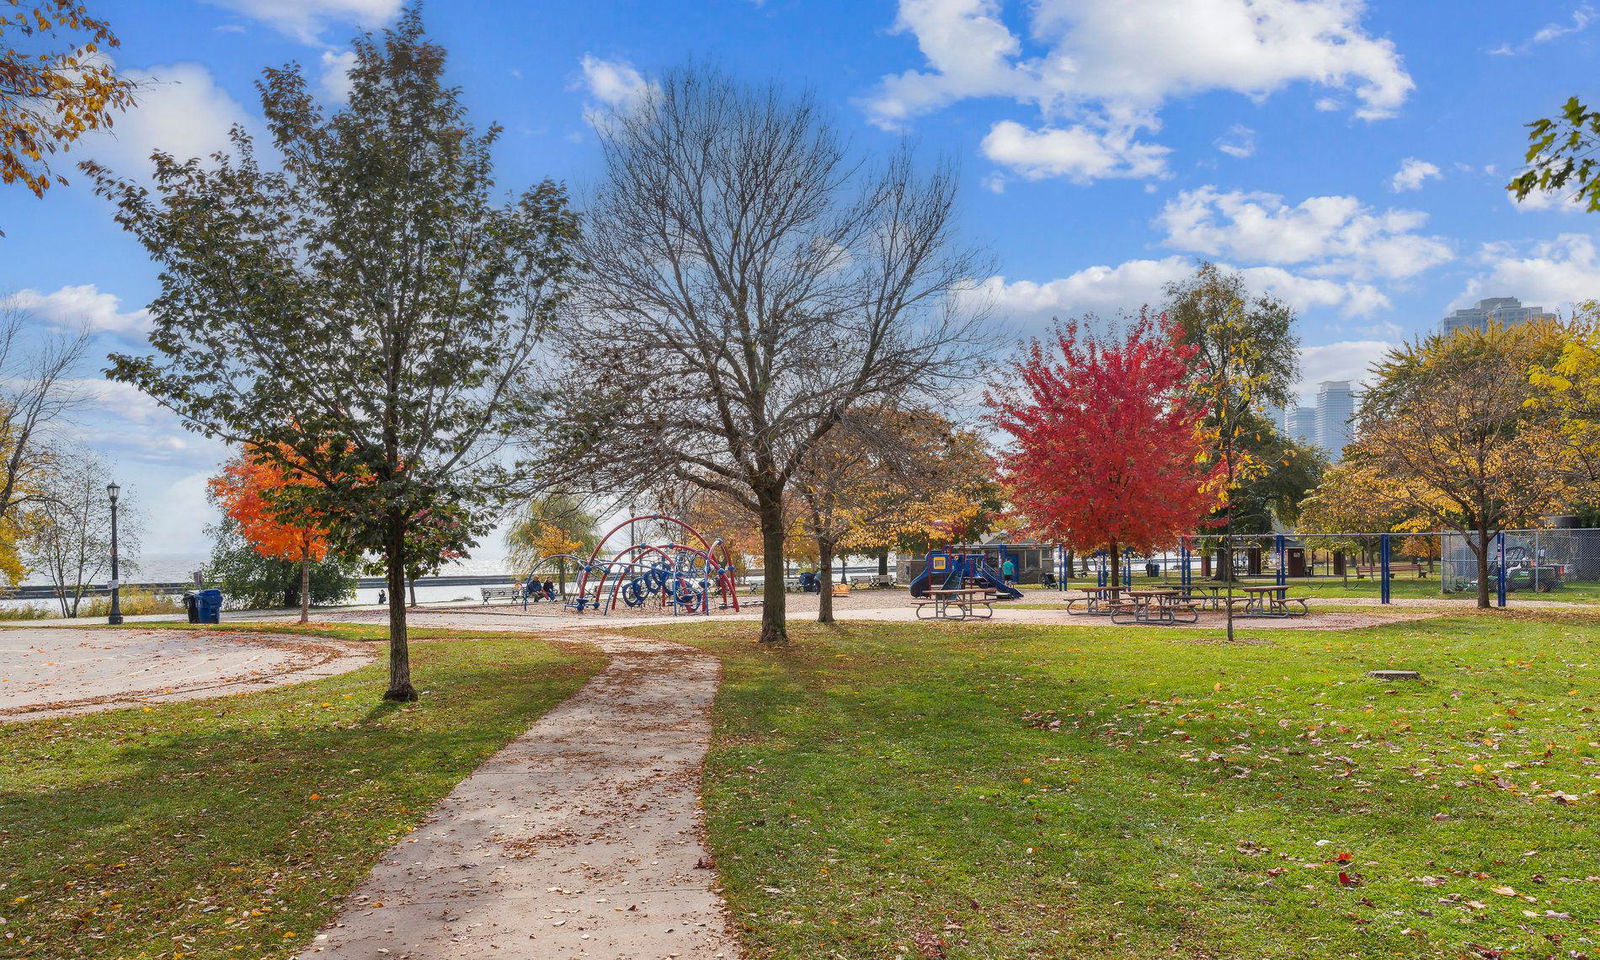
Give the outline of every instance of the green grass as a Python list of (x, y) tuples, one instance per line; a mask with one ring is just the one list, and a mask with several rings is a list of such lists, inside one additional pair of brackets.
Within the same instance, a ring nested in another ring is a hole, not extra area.
[[(382, 661), (341, 676), (221, 699), (159, 705), (0, 727), (0, 948), (0, 956), (38, 958), (290, 957), (302, 949), (379, 856), (475, 767), (579, 687), (602, 663), (585, 650), (520, 639), (415, 643), (411, 657), (422, 701), (406, 706), (379, 703), (386, 669)], [(288, 631), (354, 639), (381, 638), (382, 628), (327, 625)], [(444, 632), (413, 631), (419, 639)]]
[[(756, 648), (746, 623), (647, 629), (718, 652), (726, 665), (706, 781), (707, 828), (731, 906), (753, 957), (1212, 957), (1487, 956), (1472, 945), (1537, 957), (1592, 955), (1600, 934), (1600, 778), (1599, 618), (1455, 617), (1343, 633), (1258, 631), (1229, 646), (1208, 632), (945, 624), (792, 627), (798, 642), (781, 651)], [(1424, 682), (1386, 684), (1365, 678), (1366, 669), (1420, 668)]]

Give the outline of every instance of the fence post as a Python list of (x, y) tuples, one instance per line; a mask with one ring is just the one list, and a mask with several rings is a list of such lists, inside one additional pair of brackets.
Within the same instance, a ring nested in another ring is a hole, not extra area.
[(1391, 551), (1391, 544), (1390, 535), (1386, 533), (1380, 535), (1380, 567), (1381, 585), (1380, 592), (1382, 604), (1389, 604), (1391, 600), (1390, 565)]
[(1497, 572), (1497, 607), (1507, 607), (1507, 582), (1505, 564), (1505, 533), (1502, 531), (1497, 534), (1497, 551), (1498, 555)]
[(1286, 537), (1281, 534), (1275, 536), (1276, 572), (1275, 583), (1279, 586), (1285, 586), (1287, 582), (1286, 551)]
[(1180, 558), (1181, 568), (1180, 581), (1185, 593), (1189, 592), (1192, 586), (1192, 575), (1190, 563), (1190, 553), (1187, 538), (1180, 538)]
[(1539, 529), (1534, 529), (1534, 542), (1532, 576), (1532, 588), (1535, 595), (1539, 594), (1539, 584), (1540, 568), (1542, 564), (1542, 557), (1540, 549)]

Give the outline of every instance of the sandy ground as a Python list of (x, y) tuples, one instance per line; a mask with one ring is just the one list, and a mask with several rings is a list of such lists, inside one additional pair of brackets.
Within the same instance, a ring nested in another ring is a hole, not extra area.
[(0, 723), (123, 707), (137, 704), (212, 697), (341, 673), (370, 661), (372, 648), (329, 640), (224, 632), (136, 629), (23, 628), (0, 630)]
[(703, 840), (699, 785), (710, 732), (709, 712), (721, 672), (716, 659), (677, 644), (588, 633), (570, 638), (596, 644), (611, 657), (607, 668), (463, 781), (407, 840), (392, 848), (345, 903), (335, 924), (320, 933), (302, 958), (504, 958), (508, 960), (637, 960), (738, 957)]

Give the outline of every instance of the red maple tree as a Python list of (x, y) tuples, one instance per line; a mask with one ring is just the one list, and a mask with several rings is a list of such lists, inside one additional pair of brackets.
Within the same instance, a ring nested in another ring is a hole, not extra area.
[(209, 487), (227, 516), (237, 523), (242, 536), (262, 556), (301, 564), (301, 623), (308, 622), (310, 589), (309, 581), (310, 565), (324, 559), (330, 550), (327, 532), (316, 525), (304, 525), (283, 521), (281, 507), (273, 501), (273, 493), (291, 485), (314, 483), (311, 479), (290, 471), (263, 455), (247, 452), (227, 461), (220, 475), (210, 478)]
[(1194, 531), (1217, 502), (1221, 490), (1216, 468), (1207, 466), (1200, 424), (1205, 410), (1184, 391), (1186, 350), (1165, 317), (1153, 318), (1144, 310), (1124, 333), (1093, 337), (1075, 321), (1057, 324), (1050, 338), (1032, 341), (1012, 365), (1010, 382), (995, 384), (986, 394), (990, 423), (1011, 437), (1011, 449), (1000, 458), (1000, 477), (1012, 503), (1036, 537), (1084, 551), (1106, 550), (1111, 558), (1111, 585), (1118, 585), (1118, 558), (1123, 548), (1148, 553), (1176, 545), (1180, 536)]

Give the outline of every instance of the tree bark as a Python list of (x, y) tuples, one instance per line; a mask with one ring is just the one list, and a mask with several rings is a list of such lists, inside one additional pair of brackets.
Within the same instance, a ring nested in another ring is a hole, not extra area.
[(1477, 583), (1477, 606), (1481, 609), (1489, 609), (1491, 605), (1489, 598), (1489, 565), (1488, 554), (1490, 534), (1487, 525), (1480, 524), (1477, 529), (1479, 543), (1476, 557), (1478, 574)]
[(780, 644), (787, 643), (784, 541), (784, 520), (781, 494), (764, 492), (758, 496), (758, 515), (763, 545), (763, 605), (759, 642), (763, 644)]
[(405, 593), (406, 586), (405, 569), (405, 523), (403, 515), (394, 512), (388, 520), (389, 531), (385, 547), (387, 570), (390, 629), (390, 682), (383, 698), (390, 701), (415, 702), (419, 697), (411, 682), (407, 633)]
[(835, 547), (833, 543), (819, 537), (817, 542), (819, 561), (819, 582), (820, 588), (818, 622), (826, 624), (834, 622), (832, 587), (832, 568)]
[(878, 558), (878, 576), (883, 577), (889, 576), (888, 563), (889, 549), (886, 547), (880, 551)]
[(300, 605), (301, 609), (299, 622), (303, 624), (307, 623), (309, 619), (310, 561), (303, 558), (300, 565)]
[(417, 607), (418, 605), (415, 587), (415, 579), (406, 581), (409, 592), (409, 602), (411, 607)]
[(1120, 584), (1120, 576), (1121, 566), (1117, 541), (1112, 541), (1108, 548), (1110, 571), (1109, 586), (1116, 589)]

